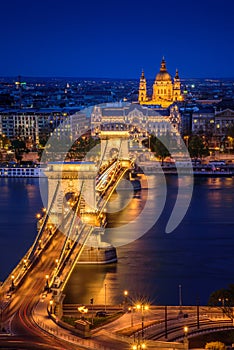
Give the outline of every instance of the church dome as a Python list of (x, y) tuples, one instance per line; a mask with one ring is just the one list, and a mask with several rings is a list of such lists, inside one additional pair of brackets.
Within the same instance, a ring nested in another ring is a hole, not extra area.
[(166, 63), (164, 58), (163, 57), (161, 64), (160, 70), (158, 74), (156, 76), (155, 81), (167, 81), (172, 82), (172, 78), (170, 74), (168, 72), (166, 68)]

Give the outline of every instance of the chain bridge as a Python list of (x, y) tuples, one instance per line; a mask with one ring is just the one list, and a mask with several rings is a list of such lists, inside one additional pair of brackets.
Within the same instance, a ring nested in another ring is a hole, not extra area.
[(42, 289), (52, 290), (58, 316), (59, 315), (65, 286), (86, 245), (92, 245), (99, 241), (105, 230), (106, 220), (105, 208), (111, 196), (123, 177), (133, 166), (133, 160), (129, 158), (128, 145), (129, 134), (128, 130), (115, 130), (103, 129), (100, 133), (101, 143), (100, 162), (87, 161), (75, 162), (50, 162), (44, 172), (48, 180), (48, 204), (43, 218), (39, 221), (37, 237), (28, 251), (5, 281), (1, 287), (2, 294), (11, 293), (15, 294), (30, 276), (33, 278), (34, 270), (40, 262), (45, 261), (45, 271), (44, 280), (41, 284)]

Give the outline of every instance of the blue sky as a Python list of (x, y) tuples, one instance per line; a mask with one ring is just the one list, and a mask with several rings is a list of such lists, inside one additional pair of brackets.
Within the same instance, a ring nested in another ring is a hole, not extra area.
[(234, 0), (228, 0), (174, 0), (161, 1), (155, 0), (120, 0), (116, 1), (96, 0), (9, 0), (1, 3), (0, 18), (1, 27), (0, 34), (1, 55), (0, 62), (0, 76), (49, 76), (138, 78), (143, 67), (147, 78), (154, 78), (159, 69), (162, 56), (165, 56), (169, 72), (173, 75), (177, 67), (181, 77), (234, 77)]

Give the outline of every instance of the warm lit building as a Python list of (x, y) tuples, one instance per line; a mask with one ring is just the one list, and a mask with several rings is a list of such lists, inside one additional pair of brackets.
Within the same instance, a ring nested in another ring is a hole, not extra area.
[(147, 96), (147, 86), (146, 79), (144, 75), (144, 71), (143, 71), (140, 79), (138, 100), (140, 104), (147, 105), (158, 105), (164, 108), (168, 107), (174, 102), (183, 101), (183, 97), (181, 91), (181, 84), (180, 79), (178, 74), (178, 70), (176, 70), (176, 74), (173, 80), (171, 76), (168, 72), (166, 66), (166, 62), (163, 57), (161, 64), (160, 71), (156, 76), (155, 81), (153, 85), (153, 93), (151, 98)]
[(167, 109), (159, 108), (148, 108), (145, 106), (140, 106), (139, 104), (121, 103), (114, 103), (112, 104), (101, 105), (95, 106), (91, 115), (91, 127), (94, 135), (99, 133), (103, 125), (107, 125), (110, 129), (116, 125), (118, 125), (120, 129), (126, 127), (133, 135), (135, 130), (138, 135), (151, 133), (157, 136), (161, 136), (169, 134), (179, 135), (181, 118), (178, 106), (174, 105)]

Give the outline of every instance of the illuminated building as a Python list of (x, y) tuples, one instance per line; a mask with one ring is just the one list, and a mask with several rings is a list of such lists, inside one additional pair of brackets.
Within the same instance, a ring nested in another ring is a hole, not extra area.
[(153, 92), (151, 100), (147, 95), (147, 85), (145, 76), (143, 70), (140, 79), (138, 100), (140, 104), (147, 105), (158, 105), (164, 108), (166, 108), (174, 102), (183, 101), (183, 97), (181, 93), (181, 84), (178, 72), (176, 69), (176, 74), (173, 80), (171, 76), (168, 72), (166, 66), (166, 62), (164, 57), (161, 62), (160, 72), (156, 76), (155, 81), (153, 85)]
[(167, 135), (168, 132), (177, 135), (180, 131), (181, 118), (178, 106), (174, 105), (167, 109), (159, 108), (148, 108), (144, 106), (140, 106), (139, 104), (119, 103), (108, 104), (104, 106), (99, 105), (94, 107), (91, 117), (91, 121), (92, 131), (94, 135), (99, 133), (101, 129), (101, 125), (109, 125), (110, 130), (116, 126), (120, 128), (127, 127), (129, 131), (133, 133), (136, 128), (138, 136), (151, 132), (157, 136)]

